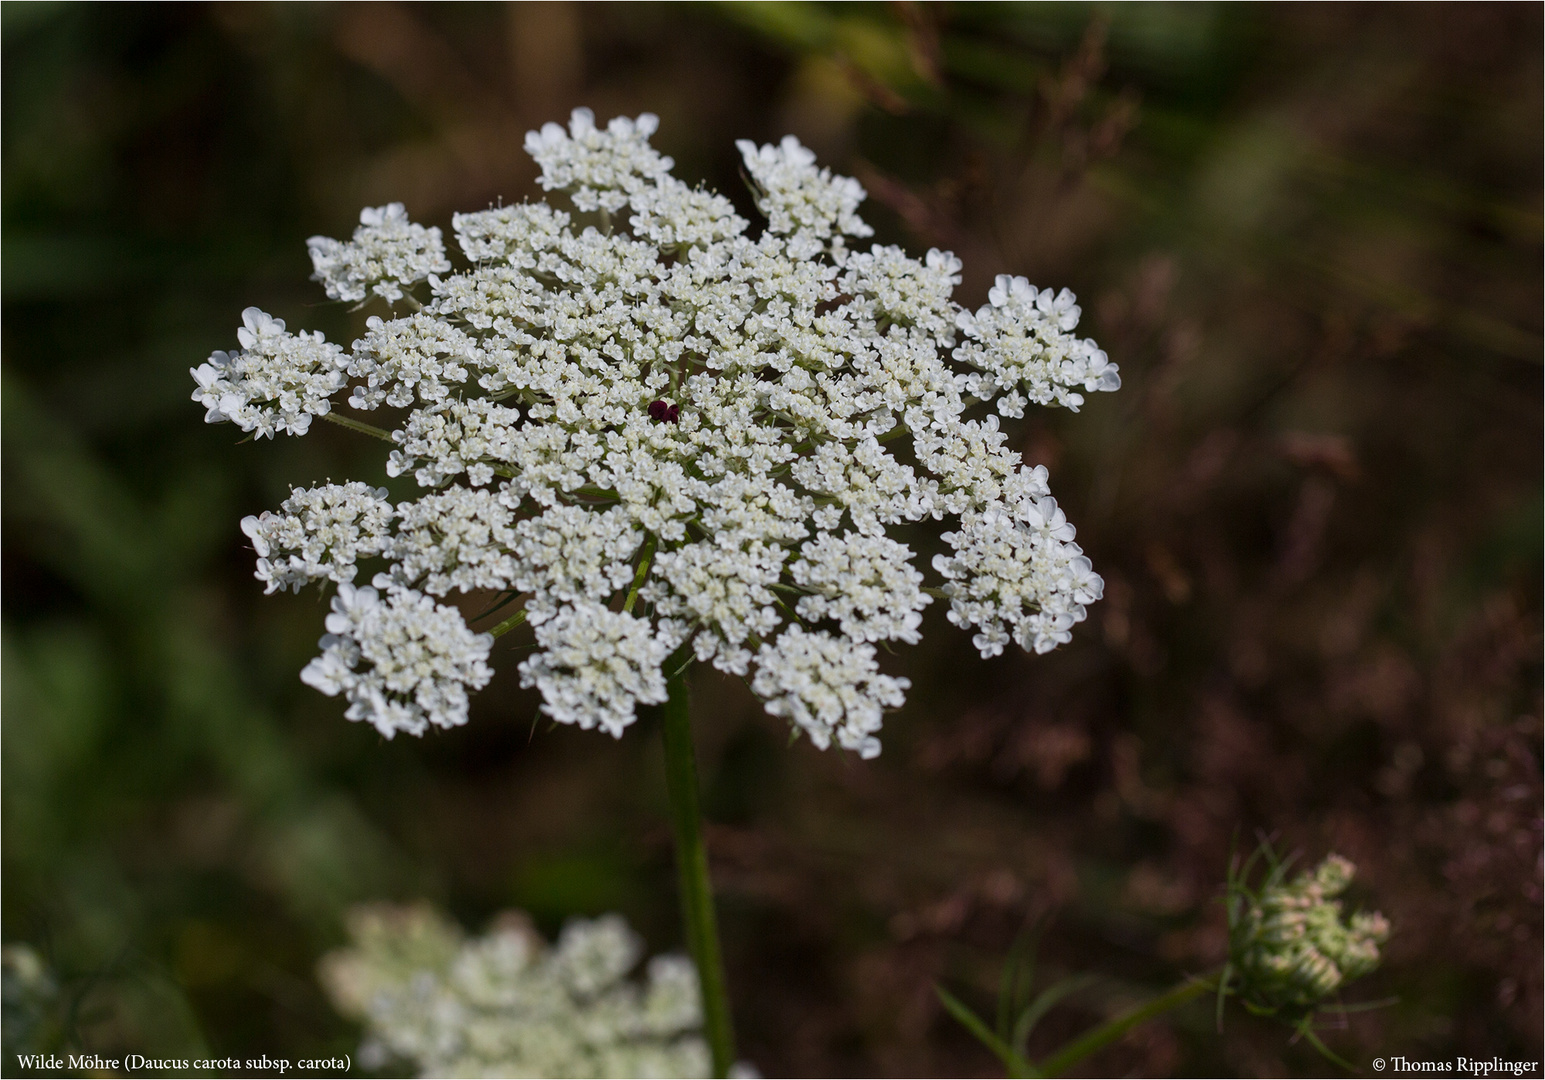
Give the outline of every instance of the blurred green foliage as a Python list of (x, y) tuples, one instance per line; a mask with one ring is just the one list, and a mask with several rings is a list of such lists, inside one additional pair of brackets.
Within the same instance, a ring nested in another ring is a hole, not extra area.
[[(1073, 645), (1050, 657), (982, 662), (934, 610), (923, 647), (897, 657), (918, 686), (872, 767), (794, 746), (735, 683), (704, 677), (696, 688), (711, 838), (744, 1053), (768, 1074), (971, 1074), (992, 1061), (940, 1014), (930, 987), (941, 976), (982, 989), (1025, 920), (1061, 911), (1041, 964), (1107, 976), (1040, 1026), (1048, 1047), (1146, 987), (1219, 960), (1222, 868), (1234, 832), (1262, 829), (1313, 851), (1345, 850), (1398, 928), (1380, 986), (1402, 1004), (1324, 1037), (1354, 1061), (1381, 1049), (1537, 1057), (1540, 1051), (1541, 37), (1537, 6), (1270, 7), (1199, 4), (117, 5), (0, 4), (0, 142), (3, 146), (4, 939), (32, 943), (51, 966), (70, 1018), (50, 1038), (99, 1052), (282, 1054), (352, 1050), (357, 1034), (327, 1009), (311, 970), (354, 900), (432, 896), (472, 924), (507, 906), (529, 907), (550, 931), (565, 913), (623, 909), (658, 949), (678, 944), (657, 740), (647, 722), (619, 741), (533, 725), (534, 703), (503, 671), (463, 731), (386, 745), (298, 682), (325, 610), (315, 596), (262, 598), (235, 522), (326, 476), (386, 482), (376, 454), (332, 430), (250, 446), (201, 421), (186, 370), (231, 340), (248, 303), (347, 343), (361, 326), (307, 282), (305, 236), (346, 234), (360, 206), (402, 198), (419, 221), (532, 193), (522, 133), (583, 103), (602, 116), (653, 110), (679, 170), (747, 203), (731, 140), (795, 134), (868, 186), (881, 241), (952, 247), (967, 263), (959, 299), (974, 307), (999, 271), (1078, 290), (1089, 328), (1127, 376), (1119, 401), (1027, 420), (1015, 437), (1042, 462), (1110, 588)], [(1095, 1068), (1197, 1074), (1310, 1073), (1325, 1064), (1265, 1025), (1215, 1037), (1205, 1008), (1111, 1051)]]

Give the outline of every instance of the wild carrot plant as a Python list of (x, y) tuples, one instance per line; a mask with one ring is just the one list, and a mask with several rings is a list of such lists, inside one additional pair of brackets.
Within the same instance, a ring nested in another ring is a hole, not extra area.
[[(857, 245), (873, 232), (858, 214), (863, 187), (820, 167), (798, 140), (738, 146), (763, 224), (755, 231), (725, 197), (681, 183), (649, 141), (658, 123), (650, 114), (597, 127), (589, 111), (576, 110), (567, 129), (552, 123), (526, 137), (550, 200), (455, 215), (452, 223), (465, 265), (454, 269), (438, 229), (411, 222), (401, 204), (365, 210), (351, 240), (311, 239), (315, 277), (334, 301), (383, 305), (348, 351), (248, 308), (236, 352), (217, 352), (192, 372), (208, 418), (263, 437), (304, 434), (318, 417), (389, 443), (386, 473), (415, 481), (417, 497), (399, 501), (359, 481), (295, 489), (280, 509), (244, 519), (267, 591), (331, 583), (336, 589), (320, 650), (301, 677), (389, 737), (466, 723), (470, 694), (490, 681), (495, 638), (529, 621), (537, 647), (517, 668), (552, 720), (621, 736), (643, 706), (661, 706), (688, 937), (702, 982), (706, 1037), (721, 1075), (734, 1054), (699, 818), (685, 673), (694, 660), (746, 679), (768, 710), (817, 744), (877, 756), (884, 711), (902, 706), (909, 681), (880, 671), (876, 644), (918, 641), (924, 607), (939, 599), (986, 658), (1012, 644), (1040, 653), (1064, 643), (1104, 588), (1050, 492), (1045, 468), (1024, 463), (998, 426), (1033, 404), (1078, 409), (1087, 393), (1118, 389), (1119, 371), (1093, 342), (1079, 337), (1076, 298), (1003, 275), (974, 313), (953, 300), (961, 263), (937, 249), (916, 260), (897, 247)], [(949, 518), (932, 586), (888, 526)], [(471, 622), (448, 599), (459, 592), (492, 599)], [(393, 419), (383, 427), (360, 418), (384, 409)], [(358, 585), (362, 562), (382, 567)]]

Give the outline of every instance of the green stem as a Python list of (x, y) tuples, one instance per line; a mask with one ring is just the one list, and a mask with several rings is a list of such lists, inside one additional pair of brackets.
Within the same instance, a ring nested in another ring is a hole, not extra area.
[(643, 554), (636, 572), (634, 580), (624, 602), (623, 613), (630, 614), (637, 599), (639, 591), (645, 580), (655, 551), (656, 539), (651, 535), (645, 543)]
[(528, 614), (524, 608), (508, 618), (502, 621), (487, 632), (496, 638), (502, 636), (525, 622)]
[(691, 728), (687, 673), (685, 667), (668, 680), (668, 699), (662, 710), (667, 784), (675, 829), (680, 892), (687, 939), (698, 970), (702, 998), (705, 1032), (712, 1056), (713, 1076), (726, 1077), (734, 1059), (734, 1042), (698, 801), (698, 786)]
[(395, 444), (394, 440), (389, 432), (364, 422), (329, 411), (328, 413), (322, 414), (321, 418), (346, 428)]
[(1056, 1077), (1073, 1065), (1118, 1040), (1132, 1028), (1201, 996), (1215, 991), (1216, 985), (1204, 977), (1186, 981), (1160, 996), (1116, 1016), (1067, 1044), (1054, 1054), (1035, 1066), (1045, 1077)]

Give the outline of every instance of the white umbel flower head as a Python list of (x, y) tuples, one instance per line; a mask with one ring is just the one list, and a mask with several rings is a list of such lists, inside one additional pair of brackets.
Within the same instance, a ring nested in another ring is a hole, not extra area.
[(449, 271), (452, 265), (446, 260), (441, 231), (436, 227), (426, 228), (409, 220), (403, 203), (392, 203), (387, 206), (363, 209), (359, 223), (349, 243), (318, 235), (307, 240), (314, 268), (313, 280), (320, 281), (331, 299), (360, 302), (372, 294), (393, 303), (403, 298), (404, 290), (434, 274)]
[(266, 584), (267, 594), (289, 588), (298, 593), (305, 584), (324, 579), (339, 583), (351, 583), (357, 574), (356, 560), (381, 555), (386, 548), (395, 511), (387, 499), (387, 491), (356, 482), (293, 489), (278, 515), (269, 511), (242, 519), (241, 530), (250, 538), (259, 557), (255, 577)]
[(365, 1025), (366, 1039), (360, 1050), (361, 1063), (379, 1069), (394, 1059), (410, 1061), (423, 1076), (700, 1077), (710, 1075), (710, 1052), (700, 1033), (703, 1015), (695, 966), (686, 957), (668, 954), (651, 958), (639, 979), (628, 978), (644, 954), (644, 943), (619, 915), (569, 919), (555, 946), (548, 946), (521, 912), (504, 912), (484, 936), (467, 939), (460, 928), (427, 904), (400, 906), (373, 904), (355, 908), (346, 919), (352, 944), (325, 955), (318, 969), (322, 985), (338, 1012)]
[(293, 334), (286, 331), (285, 323), (252, 306), (243, 311), (243, 327), (237, 331), (241, 352), (215, 351), (205, 363), (190, 371), (197, 385), (192, 398), (207, 407), (206, 422), (234, 421), (241, 430), (271, 439), (276, 431), (305, 435), (313, 418), (331, 412), (331, 397), (347, 384), (347, 355), (339, 346), (326, 342), (320, 332)]
[(581, 601), (565, 606), (536, 626), (536, 636), (542, 650), (520, 664), (522, 686), (538, 686), (545, 700), (541, 710), (558, 722), (575, 724), (583, 728), (599, 727), (616, 736), (633, 720), (635, 704), (662, 704), (666, 699), (666, 680), (660, 668), (675, 645), (675, 635), (655, 633), (648, 622), (625, 613), (613, 612), (593, 602)]
[(918, 643), (922, 609), (933, 600), (921, 591), (923, 576), (911, 566), (911, 549), (887, 537), (847, 533), (840, 537), (825, 532), (816, 540), (802, 545), (799, 560), (790, 568), (794, 584), (812, 591), (797, 602), (796, 612), (801, 618), (815, 623), (828, 618), (836, 621), (842, 633), (856, 641), (900, 640), (910, 644)]
[(760, 147), (748, 140), (736, 141), (745, 166), (758, 192), (757, 207), (768, 219), (768, 228), (773, 233), (825, 239), (838, 233), (861, 238), (872, 235), (873, 230), (857, 214), (857, 207), (867, 194), (855, 179), (833, 175), (829, 169), (816, 167), (814, 153), (800, 144), (796, 137), (788, 135), (777, 146), (765, 145)]
[(1021, 417), (1026, 403), (1062, 405), (1077, 412), (1085, 397), (1076, 391), (1112, 391), (1120, 388), (1119, 370), (1091, 339), (1079, 339), (1073, 334), (1082, 313), (1073, 294), (1065, 288), (1054, 296), (1051, 289), (1038, 290), (1024, 278), (1000, 275), (989, 293), (989, 303), (973, 314), (961, 312), (957, 321), (968, 340), (955, 351), (955, 358), (978, 370), (967, 377), (967, 392), (984, 400), (996, 400), (998, 413), (1006, 417)]
[[(387, 732), (464, 720), (466, 692), (487, 681), (487, 642), (432, 598), (468, 593), (504, 629), (519, 610), (534, 624), (537, 648), (519, 667), (552, 719), (620, 735), (642, 706), (664, 700), (666, 671), (693, 658), (747, 678), (770, 710), (813, 739), (873, 756), (884, 711), (901, 706), (907, 682), (879, 672), (876, 644), (918, 641), (925, 607), (937, 597), (986, 657), (1012, 644), (1040, 653), (1067, 641), (1103, 588), (1039, 467), (1025, 465), (999, 424), (1032, 403), (1071, 408), (1120, 384), (1116, 368), (1092, 342), (1075, 336), (1080, 312), (1072, 295), (1002, 276), (974, 314), (954, 302), (962, 264), (948, 252), (848, 246), (872, 231), (859, 214), (864, 188), (821, 167), (797, 140), (738, 144), (764, 225), (755, 231), (722, 196), (685, 185), (649, 141), (659, 122), (651, 114), (601, 125), (578, 109), (566, 127), (549, 123), (525, 141), (555, 202), (492, 207), (452, 219), (466, 269), (449, 273), (436, 230), (413, 224), (398, 204), (366, 212), (352, 242), (312, 242), (319, 278), (338, 299), (403, 299), (411, 313), (373, 318), (351, 352), (286, 336), (275, 320), (248, 325), (249, 367), (209, 364), (195, 373), (210, 420), (296, 431), (337, 402), (355, 410), (396, 409), (385, 472), (423, 490), (392, 508), (380, 501), (369, 520), (292, 511), (248, 520), (270, 589), (321, 579), (341, 583), (330, 637), (305, 677)], [(893, 526), (950, 518), (932, 584)], [(347, 590), (358, 558), (385, 561), (374, 590)]]
[(911, 682), (904, 678), (895, 678), (878, 673), (874, 647), (821, 631), (810, 633), (795, 625), (780, 636), (775, 643), (763, 646), (757, 658), (758, 667), (752, 690), (767, 700), (770, 714), (787, 717), (808, 734), (815, 745), (823, 749), (830, 745), (834, 735), (843, 748), (859, 752), (866, 759), (878, 756), (881, 747), (875, 733), (880, 729), (883, 709), (899, 707)]
[(328, 631), (319, 641), (323, 652), (302, 670), (302, 680), (332, 697), (342, 693), (349, 702), (347, 719), (369, 721), (387, 739), (399, 731), (420, 736), (430, 724), (450, 728), (467, 722), (468, 688), (481, 689), (493, 675), (486, 663), (493, 640), (489, 635), (472, 633), (459, 612), (410, 589), (392, 592), (383, 602), (376, 588), (340, 584), (325, 624)]
[(539, 181), (544, 190), (565, 190), (578, 210), (616, 212), (629, 203), (629, 195), (667, 179), (674, 162), (653, 149), (647, 141), (658, 127), (658, 117), (645, 112), (636, 119), (617, 117), (604, 129), (597, 129), (590, 109), (574, 109), (568, 131), (554, 122), (527, 134), (524, 147), (542, 169)]
[(935, 555), (934, 566), (946, 580), (944, 591), (951, 601), (949, 620), (962, 627), (980, 627), (973, 644), (985, 655), (997, 655), (1010, 640), (1028, 651), (1043, 653), (1071, 640), (1071, 627), (1086, 618), (1086, 605), (1100, 598), (1104, 584), (1073, 540), (1074, 530), (1052, 497), (1022, 501), (1010, 509), (995, 504), (982, 510), (967, 510), (961, 517), (962, 529), (943, 538), (955, 548), (955, 556)]

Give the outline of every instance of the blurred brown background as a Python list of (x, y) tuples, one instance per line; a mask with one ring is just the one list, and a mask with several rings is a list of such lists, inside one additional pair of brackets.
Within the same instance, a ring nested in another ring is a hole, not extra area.
[[(569, 913), (622, 910), (658, 949), (680, 947), (657, 733), (643, 722), (620, 740), (538, 724), (508, 661), (464, 730), (386, 744), (298, 682), (325, 610), (314, 595), (262, 598), (237, 520), (280, 502), (292, 482), (384, 478), (382, 457), (335, 430), (253, 446), (201, 421), (186, 371), (232, 336), (248, 303), (347, 343), (361, 327), (308, 281), (307, 235), (348, 235), (360, 207), (401, 199), (420, 222), (535, 194), (522, 134), (585, 103), (601, 118), (653, 110), (680, 177), (717, 186), (750, 212), (732, 141), (793, 133), (867, 186), (878, 241), (953, 248), (967, 263), (959, 301), (975, 308), (997, 272), (1073, 289), (1126, 384), (1076, 415), (1039, 411), (1014, 432), (1029, 460), (1043, 462), (1108, 591), (1063, 650), (983, 662), (934, 605), (922, 645), (893, 659), (915, 684), (875, 763), (797, 743), (735, 683), (704, 672), (695, 699), (713, 857), (743, 1056), (772, 1075), (994, 1075), (995, 1062), (937, 1007), (936, 980), (990, 1013), (999, 964), (1019, 932), (1040, 920), (1046, 974), (1089, 970), (1102, 980), (1049, 1019), (1031, 1051), (1048, 1048), (1116, 1005), (1222, 959), (1220, 890), (1231, 844), (1347, 854), (1361, 868), (1354, 898), (1395, 921), (1386, 966), (1352, 996), (1397, 1001), (1322, 1034), (1345, 1057), (1541, 1057), (1541, 9), (1539, 5), (514, 4), (3, 5), (4, 685), (4, 940), (33, 944), (56, 970), (61, 994), (40, 1005), (6, 1001), (5, 1050), (60, 1046), (164, 1055), (344, 1052), (358, 1037), (322, 1000), (312, 970), (352, 901), (429, 896), (474, 928), (510, 905), (530, 909), (549, 932)], [(1206, 1003), (1143, 1029), (1087, 1068), (1090, 1075), (1316, 1075), (1337, 1071), (1279, 1026), (1231, 1013), (1221, 1038)]]

